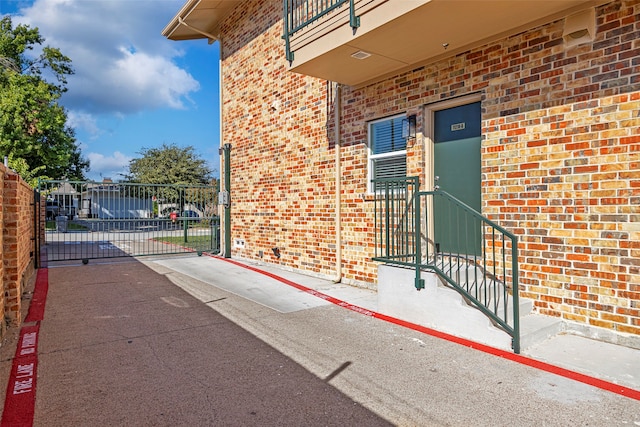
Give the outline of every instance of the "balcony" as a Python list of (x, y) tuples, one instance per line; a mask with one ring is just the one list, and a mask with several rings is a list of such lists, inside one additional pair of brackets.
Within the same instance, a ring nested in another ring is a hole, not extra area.
[(283, 15), (285, 53), (291, 71), (353, 86), (368, 84), (404, 70), (408, 70), (530, 28), (572, 15), (603, 2), (579, 0), (522, 0), (514, 1), (492, 0), (284, 0)]
[[(516, 34), (530, 28), (570, 16), (610, 0), (340, 0), (283, 0), (284, 47), (282, 54), (289, 62), (291, 71), (353, 86), (360, 86), (380, 80), (388, 76), (454, 55), (512, 34)], [(186, 0), (185, 4), (161, 33), (170, 40), (208, 39), (210, 44), (219, 38), (220, 24), (234, 9), (244, 7), (249, 0)]]

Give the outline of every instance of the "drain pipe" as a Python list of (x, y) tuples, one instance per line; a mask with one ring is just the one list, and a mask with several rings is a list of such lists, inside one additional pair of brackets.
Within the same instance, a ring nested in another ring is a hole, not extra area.
[(342, 279), (342, 250), (341, 227), (341, 152), (340, 133), (341, 91), (341, 85), (337, 81), (334, 85), (334, 138), (335, 160), (335, 228), (336, 234), (335, 238), (336, 242), (336, 277), (332, 282), (339, 283)]

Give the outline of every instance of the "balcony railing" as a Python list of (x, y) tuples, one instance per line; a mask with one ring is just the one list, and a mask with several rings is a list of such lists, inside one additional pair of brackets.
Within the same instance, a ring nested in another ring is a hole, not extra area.
[(443, 191), (419, 191), (419, 181), (417, 177), (409, 177), (402, 179), (379, 179), (373, 181), (376, 191), (375, 208), (376, 239), (374, 260), (415, 268), (415, 286), (418, 290), (424, 287), (424, 281), (421, 277), (422, 270), (432, 270), (449, 286), (456, 290), (472, 305), (489, 317), (494, 324), (512, 337), (513, 352), (520, 353), (518, 278), (518, 246), (516, 236), (499, 226), (454, 197)]
[(291, 39), (294, 34), (317, 22), (324, 17), (348, 4), (350, 20), (350, 26), (355, 29), (359, 27), (360, 23), (359, 17), (355, 13), (355, 0), (283, 0), (283, 16), (284, 30), (283, 39), (285, 40), (286, 56), (287, 60), (291, 63), (294, 59), (294, 53), (291, 49)]

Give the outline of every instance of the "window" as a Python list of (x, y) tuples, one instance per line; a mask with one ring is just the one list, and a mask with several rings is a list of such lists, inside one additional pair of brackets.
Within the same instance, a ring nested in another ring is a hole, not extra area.
[(406, 177), (406, 141), (402, 136), (402, 123), (406, 116), (403, 115), (379, 120), (369, 123), (369, 192), (373, 193), (371, 182), (372, 179), (387, 178), (402, 178)]

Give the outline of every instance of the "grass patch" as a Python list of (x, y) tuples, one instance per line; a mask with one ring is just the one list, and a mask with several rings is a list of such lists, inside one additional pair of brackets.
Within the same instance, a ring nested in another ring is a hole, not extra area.
[(201, 236), (188, 236), (188, 242), (184, 242), (184, 236), (173, 236), (159, 237), (152, 239), (155, 241), (162, 242), (184, 247), (189, 248), (196, 250), (207, 250), (212, 249), (212, 237), (209, 235), (203, 235)]
[[(84, 226), (68, 221), (67, 224), (67, 230), (70, 231), (84, 231), (88, 230), (88, 228)], [(54, 231), (57, 229), (56, 225), (56, 221), (46, 221), (45, 228), (45, 230), (50, 230)]]

